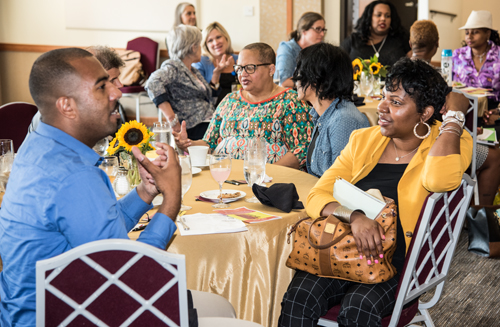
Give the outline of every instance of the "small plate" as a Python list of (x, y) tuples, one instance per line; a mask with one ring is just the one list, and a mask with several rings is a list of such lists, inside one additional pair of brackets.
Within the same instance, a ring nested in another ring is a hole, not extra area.
[(163, 200), (163, 196), (164, 195), (160, 194), (158, 195), (153, 199), (152, 203), (154, 206), (158, 206), (162, 204)]
[(203, 170), (200, 168), (196, 167), (192, 167), (192, 175), (194, 175), (199, 173)]
[[(206, 199), (208, 199), (212, 201), (219, 201), (220, 190), (211, 190), (200, 193), (200, 196)], [(237, 197), (231, 198), (223, 198), (223, 202), (233, 202), (238, 200), (246, 196), (246, 193), (242, 191), (226, 189), (222, 189), (222, 193), (229, 193), (233, 194), (238, 192), (241, 194)]]

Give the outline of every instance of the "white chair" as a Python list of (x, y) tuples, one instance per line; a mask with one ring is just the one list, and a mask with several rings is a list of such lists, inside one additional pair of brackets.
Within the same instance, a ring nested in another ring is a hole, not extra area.
[[(400, 327), (419, 322), (423, 322), (428, 327), (434, 326), (428, 310), (437, 303), (441, 295), (460, 234), (473, 192), (474, 182), (468, 175), (464, 175), (461, 185), (456, 190), (445, 193), (432, 193), (426, 198), (410, 244), (396, 294), (396, 302), (392, 314), (382, 319), (382, 326)], [(338, 326), (336, 320), (340, 308), (338, 304), (319, 320), (318, 325), (328, 327)], [(427, 303), (417, 300), (420, 296), (436, 287), (434, 295)]]
[[(36, 308), (37, 326), (65, 326), (69, 324), (107, 326), (189, 326), (188, 303), (186, 284), (185, 256), (169, 253), (140, 242), (123, 239), (111, 239), (87, 243), (55, 257), (36, 262)], [(211, 326), (212, 318), (220, 318), (223, 323), (217, 326), (250, 326), (247, 322), (235, 319), (235, 311), (231, 304), (221, 296), (202, 292), (193, 292), (193, 302), (199, 313), (199, 327)]]

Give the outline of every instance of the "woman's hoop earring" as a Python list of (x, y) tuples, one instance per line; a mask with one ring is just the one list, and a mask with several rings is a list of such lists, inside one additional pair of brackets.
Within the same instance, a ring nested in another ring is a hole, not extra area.
[[(430, 125), (425, 122), (419, 122), (414, 126), (414, 130), (413, 131), (415, 136), (420, 139), (424, 139), (426, 138), (430, 135), (431, 129)], [(417, 126), (421, 123), (422, 123), (428, 128), (428, 132), (423, 136), (418, 135), (417, 130)]]

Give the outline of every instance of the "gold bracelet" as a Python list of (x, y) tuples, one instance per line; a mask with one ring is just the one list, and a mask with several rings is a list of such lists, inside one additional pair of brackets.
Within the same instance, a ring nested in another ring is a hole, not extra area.
[(350, 220), (351, 214), (355, 211), (341, 205), (334, 210), (333, 215), (343, 222), (346, 223), (350, 223)]

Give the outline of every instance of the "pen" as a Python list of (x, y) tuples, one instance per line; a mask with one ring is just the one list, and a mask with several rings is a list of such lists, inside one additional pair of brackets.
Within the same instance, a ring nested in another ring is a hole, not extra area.
[(225, 183), (227, 183), (238, 186), (242, 183), (237, 182), (233, 180), (226, 180)]

